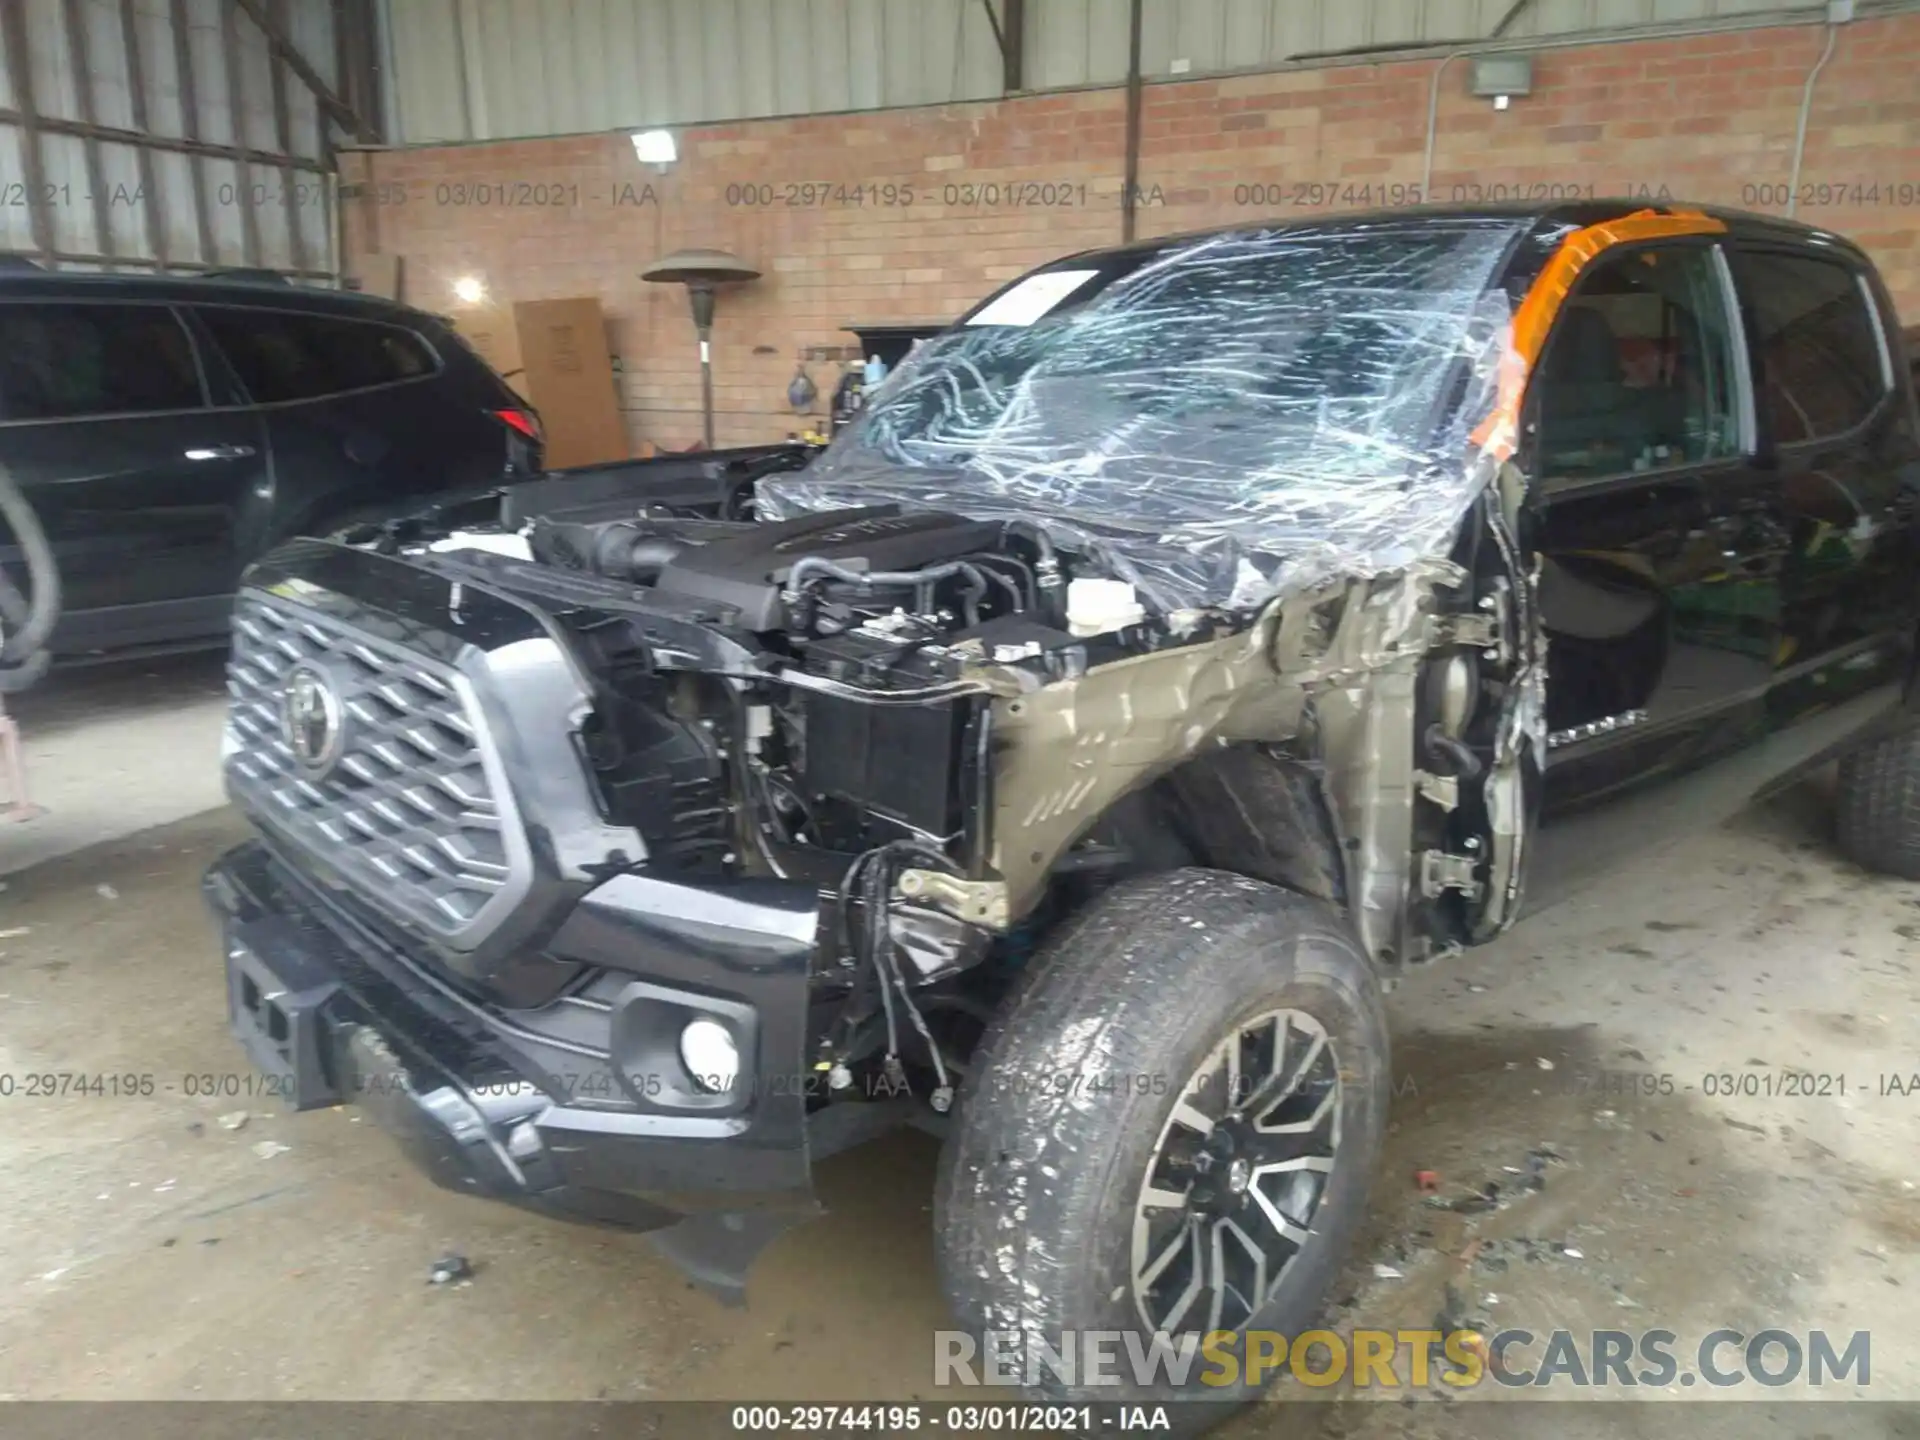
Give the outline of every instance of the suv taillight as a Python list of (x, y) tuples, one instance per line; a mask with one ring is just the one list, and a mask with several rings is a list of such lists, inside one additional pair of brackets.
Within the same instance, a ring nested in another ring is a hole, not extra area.
[(491, 412), (497, 419), (523, 436), (538, 443), (544, 441), (538, 414), (530, 409), (505, 408)]

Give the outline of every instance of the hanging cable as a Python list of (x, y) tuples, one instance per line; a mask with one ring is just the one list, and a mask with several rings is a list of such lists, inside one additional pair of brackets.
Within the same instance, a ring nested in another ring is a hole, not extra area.
[(4, 463), (0, 465), (0, 521), (10, 530), (23, 558), (27, 575), (27, 589), (24, 593), (7, 578), (0, 574), (0, 693), (20, 690), (37, 681), (47, 668), (50, 659), (45, 648), (61, 609), (61, 583), (51, 547), (36, 514)]
[[(898, 965), (887, 920), (892, 891), (900, 869), (912, 862), (950, 870), (952, 862), (938, 849), (913, 841), (893, 841), (863, 853), (851, 864), (838, 890), (839, 931), (843, 950), (854, 962), (860, 977), (844, 1011), (842, 1049), (848, 1048), (865, 1007), (861, 1003), (872, 984), (877, 984), (886, 1030), (885, 1071), (890, 1085), (904, 1084), (905, 1072), (899, 1054), (898, 1003), (927, 1047), (936, 1076), (936, 1088), (930, 1100), (935, 1110), (945, 1114), (952, 1104), (953, 1086), (943, 1055)], [(857, 940), (849, 911), (857, 901), (862, 912)]]

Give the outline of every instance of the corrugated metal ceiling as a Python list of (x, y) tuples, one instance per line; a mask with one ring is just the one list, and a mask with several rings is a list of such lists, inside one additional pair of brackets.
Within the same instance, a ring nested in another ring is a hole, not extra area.
[[(388, 28), (390, 138), (413, 142), (529, 136), (781, 114), (826, 112), (992, 98), (1001, 94), (1001, 62), (982, 0), (383, 0)], [(1444, 43), (1486, 37), (1513, 8), (1513, 0), (1144, 0), (1143, 69), (1149, 76), (1254, 68), (1327, 51)], [(1126, 71), (1129, 0), (1025, 0), (1026, 85), (1033, 90), (1118, 82)], [(1805, 18), (1822, 7), (1771, 0), (1533, 0), (1510, 23), (1509, 38), (1558, 35), (1768, 14)]]
[[(312, 92), (274, 64), (264, 32), (226, 0), (0, 0), (13, 9), (0, 28), (0, 200), (0, 250), (58, 257), (69, 268), (96, 268), (123, 261), (135, 268), (256, 265), (321, 275), (333, 269), (323, 161), (323, 119)], [(264, 9), (330, 86), (336, 59), (330, 0), (261, 0)], [(24, 100), (30, 96), (38, 144), (29, 150)]]

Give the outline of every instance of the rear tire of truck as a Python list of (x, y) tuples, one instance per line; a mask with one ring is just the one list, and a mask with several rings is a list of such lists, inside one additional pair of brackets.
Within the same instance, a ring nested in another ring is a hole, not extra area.
[[(1298, 1333), (1313, 1322), (1363, 1216), (1389, 1102), (1389, 1045), (1379, 980), (1341, 911), (1318, 900), (1223, 872), (1188, 868), (1127, 882), (1106, 893), (1056, 931), (983, 1038), (964, 1087), (936, 1186), (936, 1237), (944, 1288), (983, 1366), (990, 1337), (1015, 1331), (1057, 1348), (1088, 1332), (1135, 1332), (1143, 1349), (1162, 1331), (1174, 1347), (1217, 1330)], [(1114, 1384), (1066, 1383), (1042, 1365), (1024, 1387), (1035, 1398), (1086, 1403), (1199, 1399), (1245, 1404), (1277, 1376), (1270, 1369), (1253, 1385), (1197, 1353), (1184, 1382), (1137, 1383), (1122, 1341)], [(1182, 1430), (1204, 1429), (1230, 1412), (1211, 1406), (1186, 1412)]]
[(1865, 868), (1911, 880), (1920, 880), (1920, 728), (1912, 726), (1848, 752), (1839, 762), (1836, 792), (1836, 837), (1842, 853)]

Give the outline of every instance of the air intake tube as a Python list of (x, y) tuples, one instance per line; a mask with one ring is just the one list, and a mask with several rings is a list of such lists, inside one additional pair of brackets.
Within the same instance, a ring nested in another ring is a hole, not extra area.
[(60, 611), (61, 589), (53, 554), (39, 519), (5, 465), (0, 463), (0, 533), (10, 532), (24, 560), (28, 588), (24, 594), (0, 568), (0, 694), (22, 690), (39, 680), (51, 661), (45, 647)]

